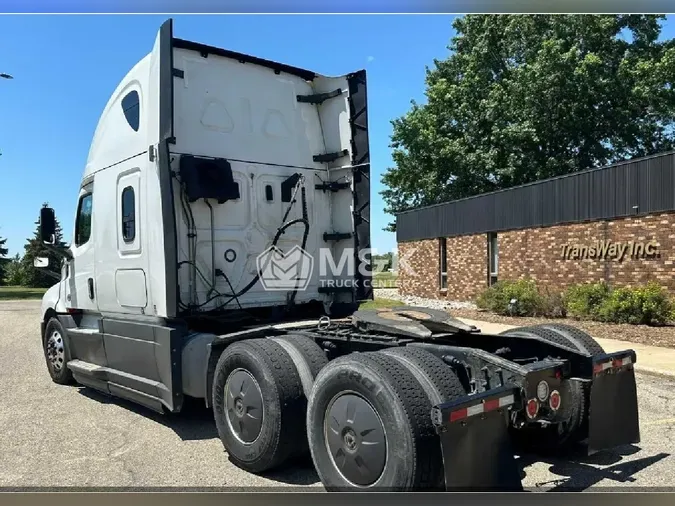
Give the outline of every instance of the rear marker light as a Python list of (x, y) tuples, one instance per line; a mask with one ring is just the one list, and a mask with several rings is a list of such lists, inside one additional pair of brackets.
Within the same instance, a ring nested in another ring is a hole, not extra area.
[(527, 416), (532, 419), (536, 417), (539, 410), (539, 404), (537, 400), (535, 399), (530, 399), (527, 404), (526, 409)]
[(549, 392), (549, 386), (547, 382), (545, 381), (540, 381), (537, 387), (537, 396), (540, 401), (543, 402), (548, 398)]
[(449, 421), (453, 422), (464, 419), (476, 415), (496, 410), (514, 404), (515, 400), (514, 395), (509, 395), (504, 397), (488, 400), (466, 408), (459, 409), (450, 413)]
[(549, 405), (550, 407), (553, 411), (557, 411), (560, 407), (561, 401), (561, 397), (559, 393), (559, 392), (554, 390), (550, 395), (549, 401)]
[(632, 360), (630, 356), (628, 356), (621, 359), (616, 359), (612, 360), (602, 363), (595, 364), (593, 368), (593, 373), (598, 374), (603, 372), (609, 369), (613, 369), (618, 368), (632, 364)]

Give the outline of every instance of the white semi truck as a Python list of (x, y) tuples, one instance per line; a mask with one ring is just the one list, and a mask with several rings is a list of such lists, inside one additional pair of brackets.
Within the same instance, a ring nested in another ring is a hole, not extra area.
[[(557, 451), (586, 440), (590, 452), (640, 441), (633, 350), (608, 354), (587, 334), (559, 323), (522, 328), (500, 335), (486, 335), (440, 311), (407, 307), (367, 311), (358, 309), (360, 302), (372, 298), (368, 259), (370, 178), (366, 83), (365, 71), (334, 77), (177, 38), (170, 19), (160, 29), (152, 52), (135, 65), (114, 91), (101, 116), (93, 138), (78, 197), (74, 239), (63, 255), (60, 281), (46, 292), (42, 304), (41, 335), (49, 374), (56, 384), (78, 383), (162, 412), (180, 412), (186, 398), (202, 399), (212, 409), (220, 438), (233, 463), (255, 474), (283, 465), (292, 457), (309, 453), (327, 490), (513, 490), (522, 487), (514, 451)], [(54, 209), (41, 209), (40, 230), (45, 249), (54, 250)], [(344, 267), (323, 272), (311, 263), (327, 256)]]

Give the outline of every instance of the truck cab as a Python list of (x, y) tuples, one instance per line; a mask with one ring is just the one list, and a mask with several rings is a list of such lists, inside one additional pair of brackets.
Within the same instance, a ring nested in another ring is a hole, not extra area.
[[(333, 78), (255, 57), (174, 38), (171, 19), (161, 27), (152, 52), (137, 63), (121, 81), (104, 108), (92, 140), (77, 202), (73, 241), (64, 260), (61, 281), (46, 294), (43, 304), (43, 326), (55, 314), (64, 326), (72, 358), (119, 376), (119, 388), (138, 390), (175, 410), (181, 402), (165, 393), (172, 390), (172, 344), (194, 328), (217, 334), (249, 322), (350, 313), (361, 300), (371, 297), (366, 258), (354, 252), (369, 249), (369, 163), (365, 71)], [(285, 272), (281, 264), (276, 288), (260, 281), (260, 254), (272, 247), (271, 260), (299, 260), (293, 268), (307, 275), (302, 286), (283, 286)], [(339, 260), (346, 256), (353, 270), (322, 276), (318, 265), (322, 248)], [(42, 209), (44, 241), (49, 245), (53, 231), (46, 227), (51, 209)]]

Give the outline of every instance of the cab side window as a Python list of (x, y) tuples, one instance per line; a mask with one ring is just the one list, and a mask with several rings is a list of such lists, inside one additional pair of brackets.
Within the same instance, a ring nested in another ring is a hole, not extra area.
[(88, 242), (91, 235), (92, 213), (92, 205), (93, 195), (91, 192), (81, 196), (78, 206), (75, 236), (75, 245), (80, 246)]

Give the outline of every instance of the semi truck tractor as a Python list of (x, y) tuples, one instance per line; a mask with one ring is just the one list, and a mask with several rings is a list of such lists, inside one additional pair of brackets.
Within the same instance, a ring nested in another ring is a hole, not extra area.
[(60, 281), (45, 293), (41, 308), (41, 336), (48, 373), (57, 384), (80, 384), (174, 417), (190, 399), (202, 400), (211, 411), (229, 460), (253, 474), (289, 465), (297, 457), (310, 457), (325, 488), (330, 491), (521, 490), (518, 454), (560, 453), (578, 444), (592, 453), (640, 441), (633, 350), (607, 354), (589, 334), (559, 323), (523, 327), (497, 335), (488, 335), (442, 311), (410, 306), (365, 310), (359, 306), (373, 297), (370, 246), (370, 164), (366, 73), (362, 70), (335, 77), (174, 37), (170, 19), (158, 31), (152, 51), (133, 67), (116, 88), (103, 111), (93, 137), (78, 196), (72, 243), (64, 248), (55, 243), (55, 213), (49, 206), (40, 210), (40, 235), (45, 250), (60, 255)]

